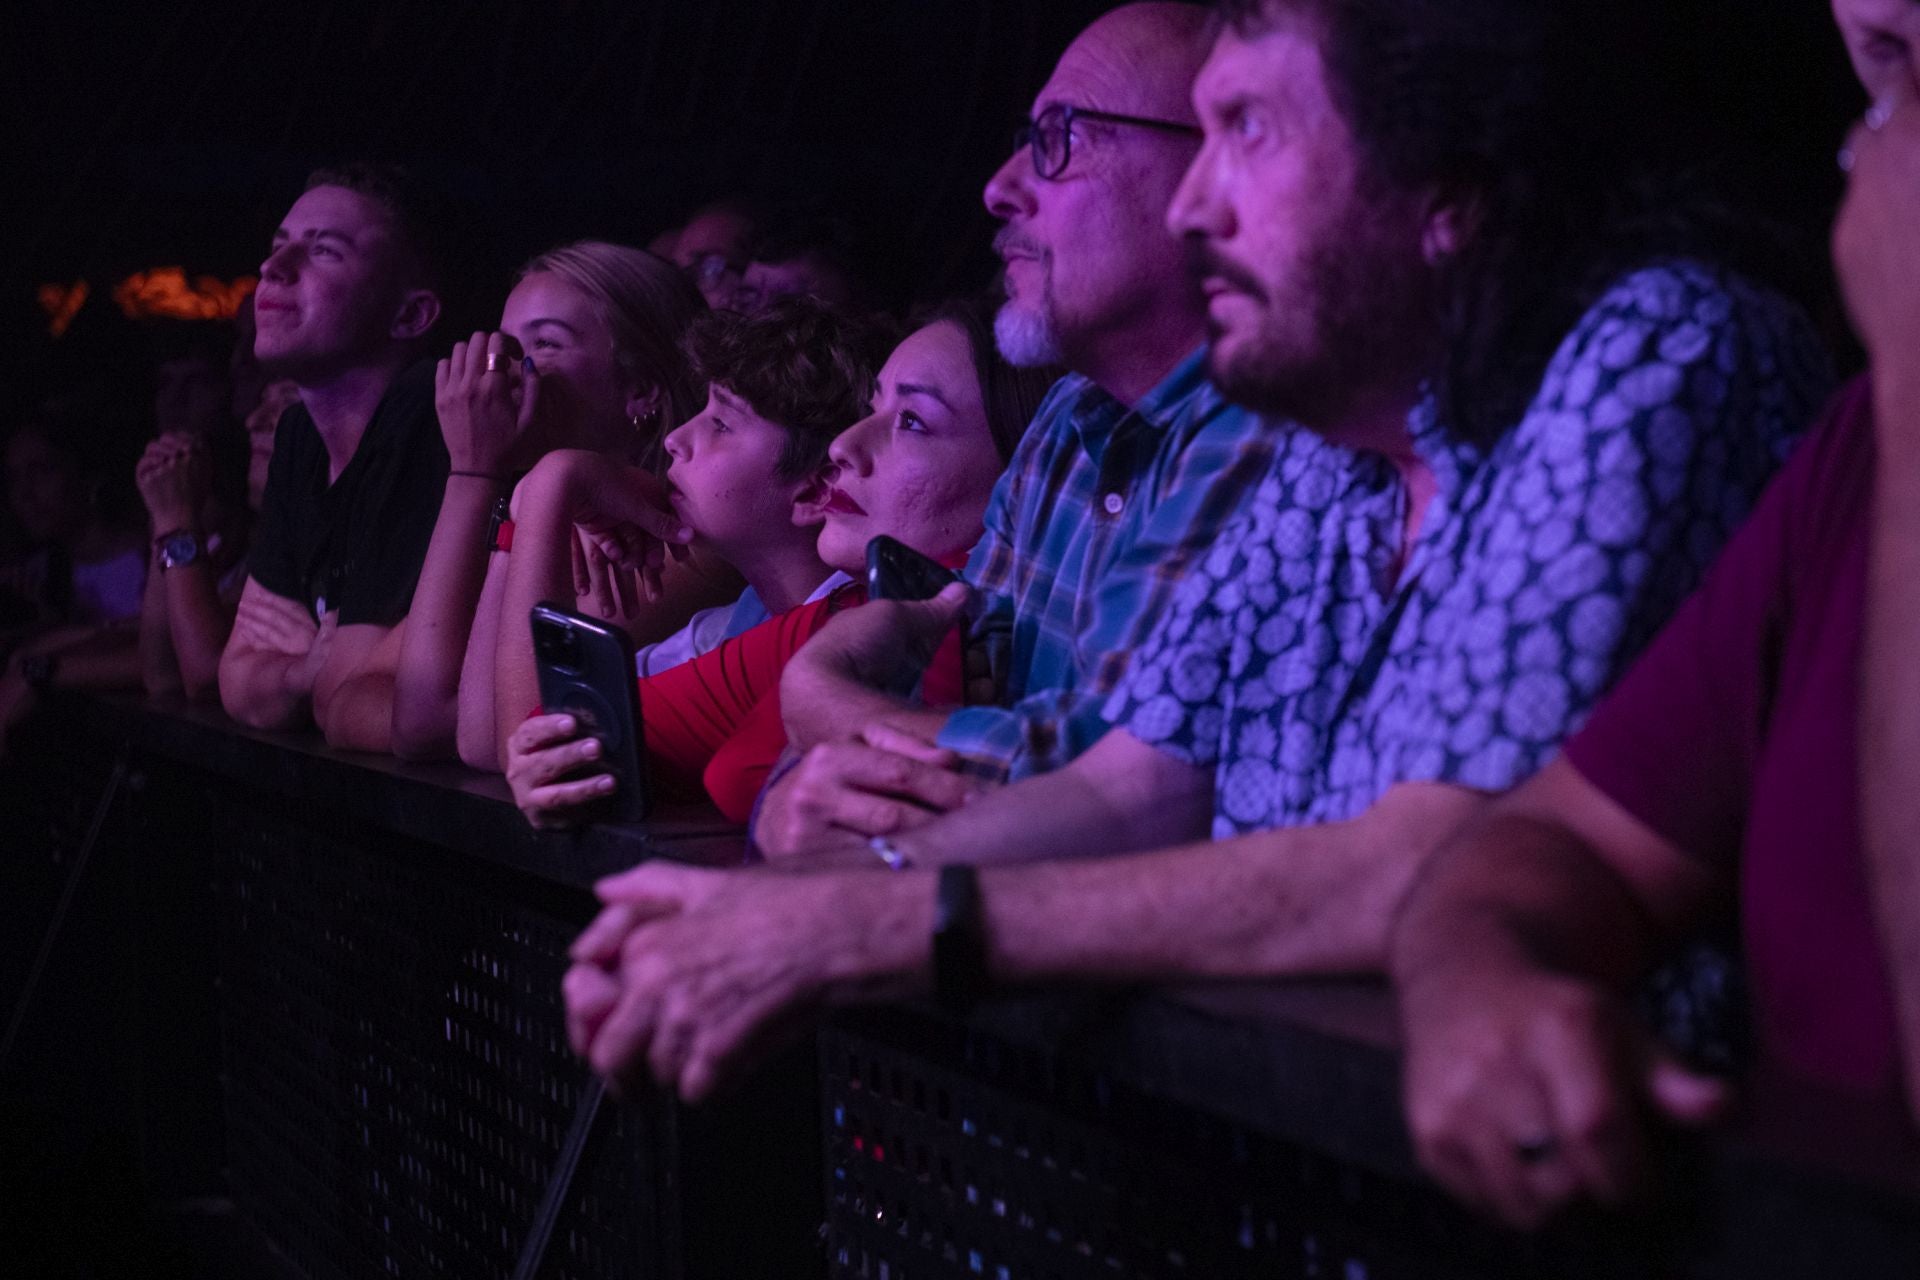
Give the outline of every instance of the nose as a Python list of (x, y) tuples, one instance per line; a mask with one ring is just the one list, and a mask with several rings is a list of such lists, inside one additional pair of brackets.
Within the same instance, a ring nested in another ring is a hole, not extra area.
[(1213, 147), (1208, 143), (1198, 152), (1186, 171), (1171, 200), (1166, 215), (1166, 226), (1175, 237), (1198, 236), (1213, 239), (1224, 239), (1233, 235), (1234, 225), (1229, 206), (1220, 196), (1218, 168)]
[(678, 462), (686, 462), (692, 455), (692, 442), (688, 423), (669, 432), (664, 439), (664, 447), (669, 456)]
[(1017, 217), (1030, 216), (1035, 208), (1034, 196), (1028, 181), (1033, 175), (1027, 148), (1016, 148), (988, 180), (983, 192), (984, 205), (995, 218), (1009, 222)]
[(828, 451), (829, 460), (841, 470), (862, 476), (871, 474), (876, 447), (885, 429), (887, 414), (876, 411), (836, 436)]
[(260, 269), (261, 277), (283, 283), (291, 281), (297, 273), (298, 241), (288, 240), (270, 250)]

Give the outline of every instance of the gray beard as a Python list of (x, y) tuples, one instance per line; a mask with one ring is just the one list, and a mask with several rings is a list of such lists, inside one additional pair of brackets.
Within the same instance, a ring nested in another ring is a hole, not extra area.
[(1027, 368), (1061, 364), (1064, 360), (1058, 335), (1050, 310), (1044, 303), (1038, 307), (1029, 307), (1016, 300), (1008, 300), (997, 312), (994, 325), (996, 344), (1002, 357), (1014, 367)]

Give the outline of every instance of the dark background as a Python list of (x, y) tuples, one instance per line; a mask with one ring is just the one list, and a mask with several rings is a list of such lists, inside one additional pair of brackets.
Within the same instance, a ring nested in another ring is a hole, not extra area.
[[(886, 272), (922, 295), (983, 283), (992, 267), (979, 191), (1059, 50), (1106, 0), (462, 0), (153, 0), (11, 0), (0, 45), (0, 163), (0, 396), (16, 403), (77, 379), (138, 375), (145, 348), (107, 296), (131, 272), (167, 264), (228, 279), (254, 272), (274, 225), (316, 163), (362, 156), (409, 161), (447, 184), (469, 221), (475, 282), (496, 307), (517, 263), (541, 248), (586, 234), (643, 243), (703, 199), (732, 192), (827, 203), (864, 230)], [(1698, 47), (1669, 52), (1698, 66), (1698, 103), (1675, 109), (1680, 134), (1714, 114), (1727, 146), (1750, 148), (1765, 179), (1800, 205), (1811, 255), (1836, 190), (1830, 156), (1858, 102), (1824, 3), (1814, 0), (1698, 0), (1711, 15)], [(34, 287), (86, 278), (94, 293), (64, 340), (50, 340)]]

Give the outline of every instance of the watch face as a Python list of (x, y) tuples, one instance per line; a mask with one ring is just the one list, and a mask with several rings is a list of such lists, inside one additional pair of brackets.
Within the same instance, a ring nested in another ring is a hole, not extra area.
[(160, 548), (163, 561), (169, 567), (179, 566), (192, 563), (200, 557), (202, 549), (201, 542), (197, 535), (189, 532), (175, 533), (163, 541)]

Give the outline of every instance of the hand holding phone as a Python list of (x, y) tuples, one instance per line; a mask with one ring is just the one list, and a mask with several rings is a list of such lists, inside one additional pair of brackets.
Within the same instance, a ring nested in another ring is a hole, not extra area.
[(602, 767), (616, 779), (613, 794), (589, 815), (596, 821), (633, 822), (645, 817), (647, 802), (642, 753), (644, 743), (632, 646), (625, 630), (545, 601), (530, 612), (541, 703), (546, 714), (571, 714), (601, 746), (594, 768)]

